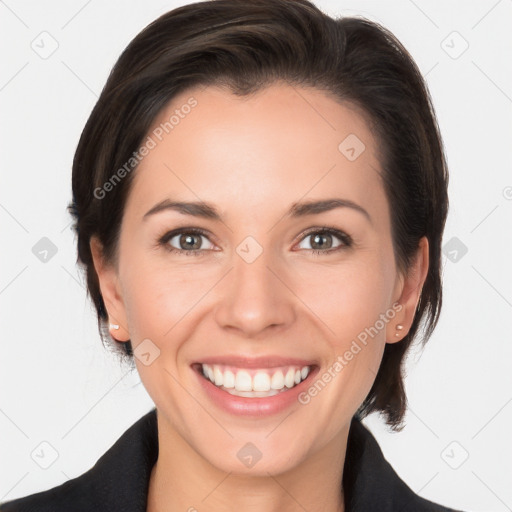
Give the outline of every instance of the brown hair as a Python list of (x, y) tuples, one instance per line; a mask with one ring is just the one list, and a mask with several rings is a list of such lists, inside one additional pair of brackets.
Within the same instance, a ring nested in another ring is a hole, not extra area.
[[(324, 91), (339, 101), (358, 105), (370, 121), (379, 141), (385, 191), (390, 204), (393, 242), (398, 267), (406, 272), (422, 236), (428, 237), (430, 265), (417, 311), (409, 333), (400, 342), (386, 345), (381, 365), (372, 388), (358, 411), (360, 418), (374, 411), (382, 412), (390, 426), (399, 429), (406, 409), (402, 367), (404, 356), (414, 337), (422, 331), (425, 344), (437, 323), (442, 301), (441, 274), (441, 241), (448, 208), (447, 185), (448, 179), (443, 148), (430, 96), (422, 77), (410, 54), (388, 30), (363, 18), (347, 17), (333, 20), (307, 0), (215, 0), (189, 4), (162, 15), (135, 37), (116, 62), (82, 133), (73, 162), (72, 179), (73, 199), (69, 206), (77, 236), (78, 262), (84, 267), (89, 294), (96, 309), (101, 340), (112, 342), (106, 327), (107, 315), (93, 263), (89, 244), (92, 235), (96, 235), (102, 243), (106, 260), (115, 263), (122, 215), (136, 166), (102, 197), (97, 193), (137, 151), (157, 115), (175, 95), (194, 85), (224, 85), (237, 95), (249, 94), (280, 80), (299, 86), (310, 86)], [(115, 343), (126, 356), (132, 357), (131, 343)]]

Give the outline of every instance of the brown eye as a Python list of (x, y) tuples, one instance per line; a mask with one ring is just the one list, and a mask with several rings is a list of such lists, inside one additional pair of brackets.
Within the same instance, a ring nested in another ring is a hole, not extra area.
[(331, 234), (323, 233), (318, 233), (313, 235), (310, 235), (311, 239), (311, 247), (314, 249), (327, 249), (332, 248), (333, 244), (333, 237)]
[(200, 249), (202, 243), (201, 236), (193, 234), (183, 234), (178, 236), (178, 244), (180, 249), (185, 249), (185, 250), (189, 249), (196, 250)]
[(214, 246), (210, 241), (207, 236), (201, 233), (193, 231), (181, 231), (170, 233), (161, 241), (166, 245), (169, 250), (184, 253), (188, 252), (191, 253), (199, 252), (205, 250), (211, 250)]
[(345, 247), (351, 246), (351, 240), (349, 236), (342, 232), (337, 230), (323, 230), (312, 231), (306, 235), (304, 237), (300, 243), (299, 248), (313, 251), (313, 252), (318, 253), (332, 251)]

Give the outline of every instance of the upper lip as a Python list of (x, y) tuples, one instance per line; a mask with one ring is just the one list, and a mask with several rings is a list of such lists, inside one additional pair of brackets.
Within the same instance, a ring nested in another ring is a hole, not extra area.
[(288, 366), (315, 366), (315, 361), (297, 358), (293, 358), (278, 356), (269, 356), (249, 357), (229, 355), (224, 356), (219, 356), (209, 357), (196, 361), (195, 364), (224, 365), (242, 368), (270, 368)]

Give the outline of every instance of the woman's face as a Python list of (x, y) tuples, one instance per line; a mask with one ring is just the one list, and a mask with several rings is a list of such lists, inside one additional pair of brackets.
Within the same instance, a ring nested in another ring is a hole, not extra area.
[[(408, 331), (424, 272), (411, 283), (396, 270), (392, 243), (389, 205), (385, 196), (375, 140), (363, 117), (354, 109), (336, 102), (318, 90), (275, 84), (251, 96), (238, 97), (224, 89), (212, 87), (190, 89), (174, 99), (149, 132), (148, 151), (137, 168), (121, 226), (118, 267), (96, 265), (111, 322), (122, 325), (115, 337), (132, 340), (140, 378), (159, 411), (160, 435), (223, 471), (255, 475), (282, 472), (344, 445), (351, 418), (373, 385), (386, 342), (399, 341)], [(398, 323), (406, 325), (402, 331), (395, 330)]]

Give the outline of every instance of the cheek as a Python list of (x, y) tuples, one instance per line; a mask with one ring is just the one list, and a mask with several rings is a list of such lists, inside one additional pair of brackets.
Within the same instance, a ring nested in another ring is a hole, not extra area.
[(380, 264), (370, 265), (368, 259), (365, 265), (355, 265), (337, 272), (326, 269), (323, 277), (320, 272), (315, 279), (305, 283), (299, 294), (307, 304), (313, 305), (315, 314), (322, 321), (317, 323), (323, 329), (328, 350), (320, 372), (301, 398), (302, 402), (308, 408), (308, 414), (316, 419), (322, 424), (327, 437), (336, 435), (337, 429), (348, 421), (348, 416), (356, 411), (371, 389), (379, 368), (386, 342), (386, 327), (391, 318), (389, 299), (391, 290), (390, 279), (382, 270)]
[(385, 314), (390, 307), (390, 299), (393, 287), (394, 266), (388, 258), (383, 262), (382, 256), (369, 254), (365, 257), (336, 266), (317, 265), (314, 272), (309, 274), (305, 273), (303, 278), (295, 283), (294, 289), (305, 305), (309, 309), (321, 320), (336, 351), (343, 350), (346, 344), (376, 323), (381, 314)]
[[(206, 272), (198, 271), (197, 265), (189, 266), (186, 262), (179, 265), (172, 266), (161, 257), (155, 258), (142, 255), (133, 254), (130, 261), (126, 261), (126, 268), (133, 269), (123, 276), (125, 304), (132, 341), (136, 344), (138, 340), (149, 337), (158, 340), (163, 340), (170, 336), (170, 332), (195, 309), (201, 299), (213, 286), (216, 280), (211, 268)], [(194, 257), (189, 255), (183, 259)]]
[[(369, 252), (339, 268), (320, 266), (315, 270), (315, 274), (308, 279), (302, 279), (298, 294), (305, 303), (321, 321), (316, 323), (325, 331), (325, 338), (329, 346), (329, 354), (324, 362), (323, 370), (316, 378), (315, 385), (310, 389), (312, 394), (304, 397), (305, 402), (312, 400), (319, 409), (315, 411), (315, 415), (322, 415), (321, 408), (332, 411), (336, 420), (332, 423), (326, 420), (326, 424), (339, 425), (346, 411), (355, 411), (368, 393), (375, 379), (385, 346), (387, 325), (394, 316), (395, 312), (390, 301), (392, 294), (395, 272), (392, 251)], [(322, 394), (322, 398), (316, 402), (316, 393)]]
[[(141, 347), (149, 347), (150, 354), (154, 353), (159, 355), (149, 364), (144, 364), (142, 359), (134, 358), (140, 376), (145, 388), (156, 403), (161, 404), (167, 403), (176, 408), (180, 406), (180, 386), (175, 383), (182, 380), (182, 369), (178, 363), (182, 348), (192, 336), (194, 326), (198, 321), (197, 316), (201, 298), (212, 287), (213, 279), (198, 279), (197, 273), (192, 281), (190, 271), (162, 266), (157, 259), (139, 259), (137, 265), (129, 265), (137, 270), (124, 275), (125, 291), (125, 305), (132, 345), (137, 357), (137, 347), (141, 342)], [(154, 344), (144, 345), (148, 339)], [(138, 259), (134, 253), (132, 262)], [(169, 392), (170, 387), (175, 392)]]

